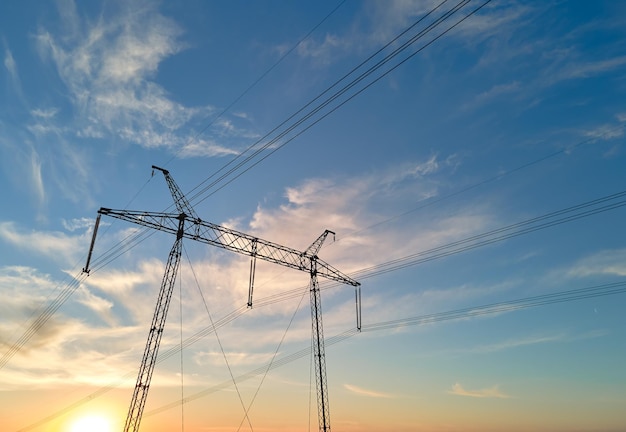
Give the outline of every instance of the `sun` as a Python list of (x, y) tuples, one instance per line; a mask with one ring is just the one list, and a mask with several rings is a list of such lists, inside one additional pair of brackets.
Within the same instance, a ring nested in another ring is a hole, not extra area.
[(112, 432), (111, 424), (109, 420), (103, 416), (93, 415), (82, 417), (73, 422), (69, 431), (70, 432)]

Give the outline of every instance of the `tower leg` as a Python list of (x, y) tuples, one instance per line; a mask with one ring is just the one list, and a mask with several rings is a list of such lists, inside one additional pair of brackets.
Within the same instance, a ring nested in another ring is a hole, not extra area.
[(310, 288), (312, 326), (314, 365), (316, 378), (316, 382), (318, 409), (319, 431), (324, 432), (330, 431), (330, 420), (326, 370), (325, 353), (320, 292), (315, 267), (315, 261), (313, 259), (312, 266)]

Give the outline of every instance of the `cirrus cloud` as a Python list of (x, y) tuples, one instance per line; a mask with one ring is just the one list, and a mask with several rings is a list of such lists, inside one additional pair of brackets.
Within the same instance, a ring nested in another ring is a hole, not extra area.
[(452, 387), (453, 388), (447, 392), (453, 395), (470, 397), (479, 398), (498, 398), (503, 399), (510, 398), (510, 396), (505, 394), (500, 391), (497, 385), (487, 388), (474, 390), (470, 390), (466, 389), (459, 383), (455, 383)]

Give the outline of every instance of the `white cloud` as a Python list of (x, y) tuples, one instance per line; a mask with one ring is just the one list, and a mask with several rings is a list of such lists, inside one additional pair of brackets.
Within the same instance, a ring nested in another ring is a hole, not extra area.
[(195, 140), (188, 142), (182, 146), (177, 155), (182, 158), (201, 157), (212, 157), (217, 156), (236, 155), (240, 153), (238, 151), (218, 144), (211, 140), (195, 139)]
[(70, 236), (62, 232), (50, 231), (35, 231), (25, 232), (13, 222), (0, 222), (0, 239), (11, 244), (18, 249), (26, 250), (35, 254), (45, 256), (65, 266), (73, 266), (77, 260), (85, 251), (85, 247), (88, 243), (88, 239), (86, 234)]
[(38, 153), (33, 149), (31, 150), (30, 167), (30, 174), (31, 186), (40, 208), (41, 209), (45, 203), (46, 199), (46, 195), (42, 177), (42, 164), (39, 157)]
[(504, 84), (497, 84), (485, 91), (476, 95), (473, 101), (468, 103), (463, 106), (463, 109), (468, 109), (475, 108), (478, 106), (486, 104), (505, 95), (518, 92), (520, 89), (520, 84), (517, 80), (513, 82)]
[(447, 392), (450, 394), (460, 396), (464, 396), (478, 398), (509, 398), (511, 397), (501, 392), (498, 385), (493, 386), (493, 387), (475, 390), (466, 390), (460, 383), (456, 383), (451, 387), (453, 388)]
[(571, 47), (565, 48), (558, 48), (548, 49), (544, 47), (535, 47), (535, 49), (544, 49), (543, 55), (540, 59), (544, 65), (542, 68), (537, 80), (534, 84), (538, 90), (558, 84), (564, 81), (590, 78), (606, 74), (622, 68), (626, 65), (626, 56), (620, 56), (602, 59), (585, 60), (581, 60), (584, 56)]
[(526, 337), (517, 339), (511, 339), (493, 344), (476, 347), (471, 349), (471, 352), (487, 353), (501, 351), (525, 346), (548, 343), (562, 341), (564, 340), (564, 336), (559, 334), (560, 335)]
[(626, 276), (626, 249), (616, 249), (603, 251), (582, 259), (573, 265), (566, 273), (570, 277), (577, 278), (581, 278), (600, 275), (611, 276)]
[[(78, 320), (64, 316), (62, 321), (58, 319), (50, 319), (43, 328), (46, 334), (44, 339), (35, 347), (36, 351), (21, 350), (19, 354), (19, 362), (14, 360), (0, 371), (0, 387), (5, 390), (24, 388), (50, 388), (80, 384), (86, 384), (96, 386), (107, 386), (123, 382), (126, 386), (132, 386), (134, 379), (129, 376), (120, 379), (121, 374), (136, 369), (136, 358), (130, 358), (121, 348), (119, 341), (123, 341), (138, 333), (138, 329), (125, 327), (105, 328), (88, 325)], [(94, 364), (98, 365), (98, 373), (94, 373)], [(46, 368), (46, 374), (41, 374), (42, 366)], [(28, 348), (34, 348), (32, 339)], [(45, 364), (41, 363), (45, 358)]]
[(344, 384), (344, 388), (355, 394), (368, 397), (377, 398), (394, 398), (395, 396), (391, 394), (365, 389), (354, 385), (348, 384)]
[(99, 316), (110, 326), (115, 326), (119, 321), (113, 316), (112, 311), (114, 304), (110, 301), (91, 292), (83, 285), (76, 291), (75, 297), (77, 302), (87, 307)]
[(439, 169), (439, 163), (437, 159), (437, 155), (432, 155), (431, 158), (424, 162), (416, 165), (410, 172), (415, 176), (423, 176), (437, 172)]
[[(333, 57), (343, 53), (367, 52), (380, 48), (417, 21), (441, 2), (436, 0), (391, 0), (364, 3), (363, 13), (343, 34), (333, 34), (327, 33), (319, 39), (310, 38), (303, 41), (297, 48), (298, 55), (314, 60), (318, 64), (327, 65)], [(528, 15), (530, 8), (515, 5), (506, 7), (488, 7), (468, 19), (450, 35), (457, 35), (466, 43), (471, 43), (488, 38), (497, 32)], [(414, 35), (425, 28), (437, 18), (453, 7), (445, 5), (435, 10), (432, 15), (406, 35)], [(449, 23), (455, 22), (475, 7), (469, 6), (459, 11)], [(287, 49), (283, 45), (278, 51), (283, 52)], [(441, 28), (450, 26), (444, 23)], [(400, 42), (408, 40), (405, 36)]]
[(76, 218), (69, 220), (62, 219), (62, 224), (64, 228), (68, 231), (73, 232), (80, 229), (93, 228), (95, 220), (91, 218)]
[[(463, 22), (463, 24), (455, 29), (455, 33), (468, 43), (473, 43), (493, 37), (496, 33), (502, 35), (502, 31), (507, 29), (513, 29), (519, 26), (519, 22), (531, 16), (533, 8), (526, 5), (516, 4), (513, 2), (498, 4), (491, 4), (481, 10)], [(464, 15), (475, 8), (471, 5), (464, 9)]]
[[(0, 389), (36, 388), (83, 383), (91, 385), (106, 385), (119, 382), (121, 374), (135, 369), (140, 354), (129, 353), (135, 345), (142, 346), (137, 340), (145, 341), (146, 326), (129, 327), (121, 325), (112, 312), (112, 302), (87, 290), (86, 286), (82, 286), (73, 294), (73, 301), (67, 301), (62, 309), (48, 317), (44, 325), (38, 327), (7, 365), (0, 370)], [(45, 311), (52, 298), (57, 298), (65, 284), (26, 266), (0, 267), (0, 291), (3, 295), (3, 301), (0, 305), (0, 346), (2, 353), (7, 352), (20, 337), (26, 327), (33, 329), (30, 325)], [(80, 313), (79, 305), (86, 306), (90, 312), (94, 312), (110, 326), (102, 327), (94, 324), (94, 318), (84, 319), (76, 318)], [(94, 364), (98, 364), (98, 373), (94, 374)], [(45, 377), (41, 376), (42, 367), (46, 369)]]
[(351, 44), (348, 40), (331, 34), (326, 34), (323, 40), (319, 42), (309, 39), (303, 41), (298, 45), (297, 50), (298, 54), (304, 57), (312, 58), (314, 60), (319, 64), (329, 64), (332, 54), (340, 49), (345, 51)]
[(22, 88), (22, 85), (19, 73), (18, 68), (17, 62), (16, 62), (12, 52), (8, 47), (6, 40), (3, 38), (2, 40), (5, 51), (4, 59), (3, 63), (8, 73), (9, 80), (9, 84), (11, 87), (11, 89), (23, 104), (25, 104), (25, 100)]
[[(175, 150), (181, 147), (185, 157), (200, 156), (219, 156), (232, 153), (223, 145), (206, 147), (206, 143), (190, 144), (196, 141), (191, 126), (194, 121), (201, 121), (214, 113), (214, 107), (189, 107), (173, 100), (165, 89), (155, 81), (155, 76), (162, 61), (180, 52), (186, 46), (179, 40), (183, 32), (174, 21), (157, 12), (154, 4), (125, 3), (123, 7), (127, 9), (118, 15), (99, 19), (93, 22), (78, 16), (73, 2), (67, 1), (61, 5), (60, 11), (65, 21), (65, 34), (55, 34), (41, 29), (36, 38), (42, 57), (51, 59), (70, 93), (74, 106), (76, 123), (72, 129), (75, 136), (101, 139), (110, 136), (128, 141), (148, 148), (163, 147)], [(222, 136), (233, 137), (249, 136), (249, 132), (238, 125), (246, 118), (237, 115), (238, 123), (222, 118), (217, 133)]]
[[(398, 213), (409, 214), (411, 207), (434, 193), (431, 186), (420, 176), (407, 176), (408, 170), (396, 167), (389, 170), (344, 180), (340, 183), (329, 179), (310, 179), (295, 187), (286, 189), (287, 202), (271, 210), (259, 206), (248, 226), (240, 227), (244, 231), (251, 232), (262, 238), (270, 238), (279, 243), (303, 250), (326, 229), (336, 232), (339, 240), (335, 243), (328, 242), (319, 255), (343, 271), (348, 272), (378, 263), (383, 255), (389, 260), (455, 240), (484, 228), (490, 221), (485, 214), (487, 210), (474, 205), (471, 210), (459, 211), (460, 215), (443, 215), (439, 218), (418, 222), (412, 217), (397, 217)], [(425, 162), (423, 172), (430, 172), (434, 163)], [(403, 203), (403, 208), (392, 207), (399, 202)], [(407, 167), (414, 172), (415, 164)]]
[(133, 324), (149, 322), (153, 312), (157, 294), (160, 286), (164, 269), (164, 263), (155, 259), (140, 261), (137, 270), (110, 269), (93, 272), (84, 282), (87, 287), (94, 288), (113, 299), (120, 312), (124, 310), (128, 316), (126, 320)]
[(52, 118), (56, 116), (58, 112), (58, 108), (49, 108), (45, 109), (35, 109), (31, 110), (31, 116), (36, 117), (44, 119), (48, 119)]
[(225, 364), (224, 355), (225, 355), (229, 365), (234, 366), (244, 365), (265, 364), (269, 363), (273, 357), (273, 353), (261, 353), (239, 352), (234, 352), (230, 351), (223, 354), (222, 352), (207, 352), (201, 351), (194, 354), (194, 361), (197, 365), (202, 366), (210, 365), (213, 366), (222, 366)]
[(9, 49), (5, 49), (4, 65), (7, 70), (15, 88), (15, 89), (19, 91), (21, 86), (18, 72), (16, 63), (11, 51)]
[(602, 60), (592, 61), (581, 63), (572, 63), (568, 65), (562, 70), (560, 78), (563, 79), (577, 79), (586, 78), (603, 74), (617, 69), (626, 64), (626, 56), (620, 56)]
[(33, 312), (54, 289), (54, 282), (49, 275), (43, 274), (32, 268), (23, 266), (6, 266), (0, 268), (0, 290), (3, 294), (3, 300), (0, 304), (0, 320), (3, 326), (5, 326), (12, 322), (20, 321)]
[[(410, 238), (396, 226), (356, 232), (379, 221), (380, 202), (386, 200), (393, 187), (388, 184), (389, 172), (384, 172), (345, 180), (313, 179), (285, 190), (285, 202), (275, 208), (259, 207), (250, 221), (235, 221), (243, 230), (284, 245), (303, 250), (327, 228), (336, 230), (343, 239), (334, 243), (329, 239), (320, 253), (321, 258), (346, 273), (414, 252), (477, 231), (488, 220), (474, 209), (471, 215), (438, 218), (430, 223), (403, 220), (400, 225), (410, 227)], [(308, 304), (308, 274), (284, 269), (266, 262), (257, 262), (255, 296), (257, 300), (292, 290), (295, 294), (292, 299), (246, 310), (250, 258), (210, 248), (193, 258), (193, 273), (184, 256), (178, 280), (182, 282), (185, 337), (200, 332), (210, 333), (204, 300), (216, 323), (233, 310), (238, 318), (235, 324), (219, 328), (222, 341), (236, 341), (236, 345), (223, 347), (234, 364), (265, 363), (281, 338), (296, 308), (300, 308), (285, 339), (284, 351), (289, 352), (296, 345), (308, 346), (310, 331)], [(115, 354), (107, 364), (103, 380), (115, 374), (115, 368), (126, 367), (126, 361), (140, 358), (147, 326), (153, 315), (156, 296), (161, 285), (164, 268), (163, 259), (136, 260), (142, 254), (134, 249), (121, 268), (107, 267), (94, 272), (83, 280), (71, 306), (77, 312), (74, 317), (85, 314), (85, 321), (60, 319), (48, 328), (53, 331), (42, 339), (49, 343), (36, 347), (38, 354), (51, 359), (50, 383), (62, 380), (53, 371), (63, 369), (62, 362), (72, 348), (72, 372), (65, 380), (85, 380), (88, 365), (77, 363)], [(91, 224), (87, 219), (64, 221), (64, 226), (72, 235), (62, 232), (24, 232), (12, 223), (0, 223), (0, 238), (17, 246), (57, 258), (84, 251), (89, 243)], [(352, 287), (324, 291), (324, 324), (330, 335), (354, 326), (354, 300)], [(376, 318), (397, 317), (401, 310), (410, 315), (416, 303), (429, 307), (452, 298), (460, 300), (482, 295), (469, 289), (447, 294), (431, 292), (399, 299), (376, 309)], [(217, 349), (189, 347), (188, 355), (200, 362), (223, 362)], [(0, 376), (0, 380), (17, 385), (20, 378), (28, 384), (32, 374), (33, 363), (22, 364), (20, 359), (20, 366), (12, 377)], [(414, 164), (423, 175), (432, 175), (437, 159), (432, 157), (423, 162)], [(102, 338), (101, 346), (80, 340), (80, 344), (70, 346), (90, 331)], [(178, 346), (178, 334), (165, 333), (161, 349)], [(350, 390), (383, 398), (385, 393), (373, 392), (353, 386)], [(169, 322), (177, 322), (178, 308), (171, 307)], [(404, 182), (421, 183), (424, 176), (405, 177)], [(126, 236), (129, 229), (108, 236), (110, 241)], [(366, 297), (367, 307), (374, 307), (375, 297)], [(117, 328), (101, 328), (94, 324), (102, 322)], [(176, 305), (177, 289), (173, 300)]]
[(610, 125), (606, 124), (597, 127), (591, 130), (584, 131), (585, 136), (592, 138), (604, 140), (610, 140), (624, 136), (624, 127), (617, 127), (614, 125)]

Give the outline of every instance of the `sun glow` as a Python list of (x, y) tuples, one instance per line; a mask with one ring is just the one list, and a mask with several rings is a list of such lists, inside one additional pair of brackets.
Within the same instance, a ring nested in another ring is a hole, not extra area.
[(73, 422), (69, 432), (112, 432), (111, 424), (109, 420), (103, 416), (93, 415), (82, 417)]

